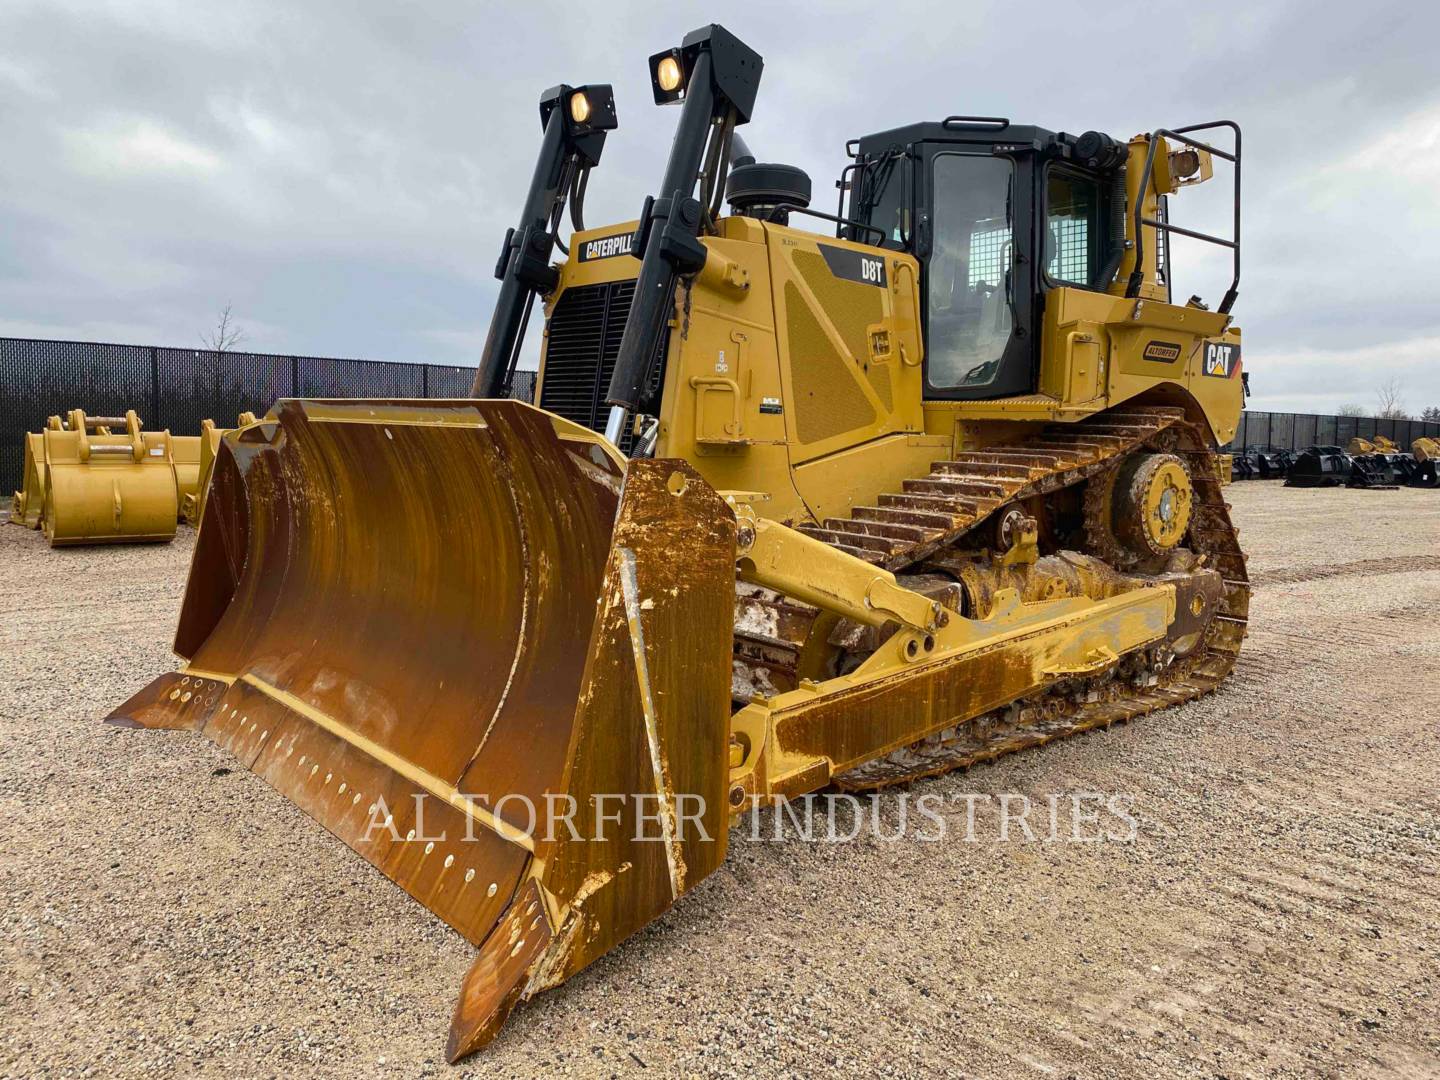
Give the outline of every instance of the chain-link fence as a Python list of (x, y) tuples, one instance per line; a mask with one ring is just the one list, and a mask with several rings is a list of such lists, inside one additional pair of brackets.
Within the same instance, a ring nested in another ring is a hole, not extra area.
[[(0, 497), (8, 504), (8, 494), (22, 483), (23, 433), (42, 429), (48, 417), (77, 407), (92, 415), (122, 415), (126, 409), (135, 408), (147, 430), (170, 429), (173, 434), (197, 435), (204, 417), (228, 427), (240, 411), (264, 412), (280, 397), (468, 398), (475, 370), (470, 367), (255, 353), (0, 337)], [(535, 372), (519, 371), (512, 396), (526, 401), (534, 399)]]
[(1407, 452), (1415, 439), (1425, 436), (1440, 437), (1440, 422), (1434, 421), (1257, 411), (1247, 411), (1243, 415), (1236, 435), (1231, 444), (1232, 449), (1270, 446), (1281, 449), (1296, 450), (1315, 445), (1335, 445), (1344, 448), (1353, 437), (1372, 439), (1377, 435), (1386, 436)]

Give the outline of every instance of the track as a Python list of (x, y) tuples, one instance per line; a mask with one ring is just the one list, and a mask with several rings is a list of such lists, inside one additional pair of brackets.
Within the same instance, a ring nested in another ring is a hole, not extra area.
[[(1126, 407), (1074, 425), (1053, 425), (1022, 440), (940, 461), (927, 477), (904, 482), (900, 493), (881, 495), (875, 507), (857, 507), (849, 518), (799, 526), (799, 530), (873, 563), (901, 573), (947, 547), (964, 545), (1005, 508), (1100, 477), (1131, 453), (1148, 448), (1180, 455), (1187, 463), (1195, 491), (1189, 547), (1224, 578), (1223, 599), (1196, 653), (1159, 671), (1126, 663), (1090, 680), (1068, 680), (1041, 697), (963, 721), (905, 749), (862, 765), (837, 779), (842, 789), (867, 790), (935, 775), (1188, 701), (1214, 690), (1233, 669), (1245, 635), (1250, 589), (1244, 558), (1204, 439), (1180, 409)], [(761, 673), (740, 689), (768, 690), (783, 674), (797, 671), (818, 612), (799, 604), (752, 593), (737, 601), (737, 654)], [(1113, 561), (1116, 552), (1091, 516), (1085, 529), (1088, 553)]]

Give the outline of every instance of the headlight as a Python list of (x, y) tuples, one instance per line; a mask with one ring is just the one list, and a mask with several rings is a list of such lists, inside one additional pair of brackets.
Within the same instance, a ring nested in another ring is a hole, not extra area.
[(682, 73), (678, 60), (672, 55), (667, 55), (659, 61), (656, 71), (656, 79), (661, 89), (671, 93), (681, 87)]
[(673, 48), (653, 55), (649, 58), (648, 65), (651, 78), (653, 95), (656, 105), (680, 102), (686, 93), (686, 66), (682, 49)]
[(1187, 179), (1198, 173), (1200, 169), (1200, 161), (1199, 154), (1193, 149), (1187, 149), (1170, 154), (1170, 166), (1172, 175), (1180, 179)]
[(570, 96), (569, 103), (569, 109), (572, 120), (577, 124), (586, 124), (591, 114), (591, 107), (589, 99), (584, 92), (577, 91)]

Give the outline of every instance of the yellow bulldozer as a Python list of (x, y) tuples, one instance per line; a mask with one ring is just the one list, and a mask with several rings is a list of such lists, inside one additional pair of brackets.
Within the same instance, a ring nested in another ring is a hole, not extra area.
[[(260, 420), (220, 439), (174, 646), (185, 666), (147, 685), (109, 717), (122, 726), (202, 730), (479, 947), (450, 1024), (452, 1061), (489, 1042), (517, 1003), (567, 979), (668, 909), (723, 862), (731, 821), (759, 806), (831, 788), (866, 790), (926, 777), (1188, 701), (1221, 685), (1242, 646), (1249, 595), (1244, 559), (1221, 494), (1216, 450), (1233, 438), (1242, 407), (1241, 338), (1230, 313), (1238, 292), (1240, 129), (1230, 121), (1151, 131), (1125, 141), (1096, 130), (1067, 135), (997, 117), (948, 116), (851, 141), (835, 214), (813, 208), (810, 179), (796, 167), (756, 162), (738, 133), (756, 104), (762, 58), (723, 27), (706, 26), (649, 59), (654, 101), (678, 106), (677, 131), (660, 186), (634, 221), (587, 228), (583, 195), (617, 115), (609, 85), (559, 85), (541, 96), (542, 145), (519, 224), (506, 235), (496, 270), (501, 287), (470, 400), (281, 400)], [(1172, 299), (1172, 233), (1229, 248), (1234, 276), (1218, 305)], [(1234, 179), (1234, 234), (1218, 237), (1172, 223), (1171, 196), (1212, 176), (1218, 162)], [(536, 405), (507, 399), (535, 300), (545, 321)]]

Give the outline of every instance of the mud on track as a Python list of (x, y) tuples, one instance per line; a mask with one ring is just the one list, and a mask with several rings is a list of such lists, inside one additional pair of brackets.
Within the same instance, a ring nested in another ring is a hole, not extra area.
[[(1248, 645), (1232, 680), (1218, 696), (903, 791), (944, 796), (956, 827), (947, 843), (863, 838), (847, 844), (735, 841), (727, 865), (676, 910), (560, 990), (519, 1009), (499, 1041), (453, 1075), (917, 1075), (1040, 1076), (1440, 1075), (1440, 492), (1297, 490), (1255, 481), (1227, 488), (1257, 584)], [(387, 1075), (450, 1074), (440, 1057), (454, 995), (473, 953), (461, 939), (210, 742), (180, 733), (124, 732), (97, 723), (108, 707), (172, 664), (168, 651), (190, 546), (187, 529), (172, 547), (48, 551), (34, 532), (0, 526), (0, 1030), (0, 1075)], [(1139, 831), (1128, 843), (1002, 842), (994, 809), (978, 810), (974, 842), (964, 842), (964, 795), (1130, 794)], [(900, 791), (878, 803), (887, 829), (898, 823)]]

